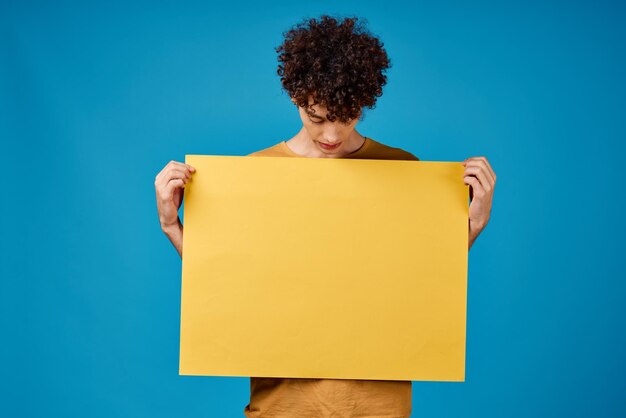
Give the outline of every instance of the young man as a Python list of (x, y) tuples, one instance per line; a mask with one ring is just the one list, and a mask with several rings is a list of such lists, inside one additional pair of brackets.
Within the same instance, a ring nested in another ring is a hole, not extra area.
[[(285, 41), (277, 49), (279, 60), (278, 74), (293, 103), (297, 106), (302, 124), (301, 130), (292, 138), (251, 154), (257, 156), (418, 160), (414, 155), (401, 149), (382, 144), (359, 133), (356, 128), (364, 107), (372, 108), (382, 93), (382, 87), (386, 82), (385, 72), (391, 65), (381, 42), (359, 25), (357, 17), (340, 20), (327, 16), (319, 18), (304, 21), (285, 33)], [(304, 379), (251, 377), (251, 398), (243, 413), (248, 417), (408, 417), (411, 413), (411, 381), (379, 381), (332, 379)], [(182, 257), (183, 227), (178, 216), (185, 186), (195, 169), (186, 164), (171, 160), (155, 178), (158, 211), (162, 229)], [(465, 159), (464, 183), (470, 185), (469, 230), (468, 250), (489, 220), (496, 175), (485, 157), (476, 157)]]

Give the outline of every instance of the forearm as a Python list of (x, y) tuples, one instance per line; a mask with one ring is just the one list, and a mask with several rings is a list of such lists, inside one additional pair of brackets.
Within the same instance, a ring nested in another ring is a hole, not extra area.
[(166, 226), (162, 226), (163, 231), (176, 249), (182, 260), (183, 242), (183, 225), (178, 217), (177, 223), (172, 225)]
[(468, 238), (468, 252), (471, 248), (471, 247), (475, 241), (478, 236), (478, 233), (476, 233), (470, 229), (469, 231)]
[(480, 234), (484, 228), (486, 224), (484, 225), (478, 225), (474, 223), (470, 222), (469, 226), (468, 237), (468, 251), (472, 246), (477, 238)]

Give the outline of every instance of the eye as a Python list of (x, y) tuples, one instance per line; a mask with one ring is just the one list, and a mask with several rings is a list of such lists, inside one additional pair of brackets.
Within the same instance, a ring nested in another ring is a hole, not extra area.
[(310, 121), (315, 124), (321, 124), (323, 123), (323, 119), (322, 121), (316, 121), (310, 118), (309, 119)]

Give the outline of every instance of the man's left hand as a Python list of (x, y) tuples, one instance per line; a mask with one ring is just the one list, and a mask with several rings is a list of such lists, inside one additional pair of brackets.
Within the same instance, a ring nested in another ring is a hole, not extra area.
[(462, 162), (465, 168), (464, 173), (464, 183), (470, 186), (470, 196), (471, 202), (469, 208), (469, 235), (468, 250), (483, 229), (489, 221), (492, 204), (492, 200), (496, 181), (496, 174), (485, 157), (471, 157)]

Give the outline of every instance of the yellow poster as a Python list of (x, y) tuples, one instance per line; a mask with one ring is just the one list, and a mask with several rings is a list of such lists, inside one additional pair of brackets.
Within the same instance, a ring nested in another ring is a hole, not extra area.
[(197, 169), (184, 191), (180, 374), (189, 375), (398, 380), (464, 381), (465, 363), (469, 188), (463, 182), (463, 165), (456, 162), (186, 155), (186, 162)]

